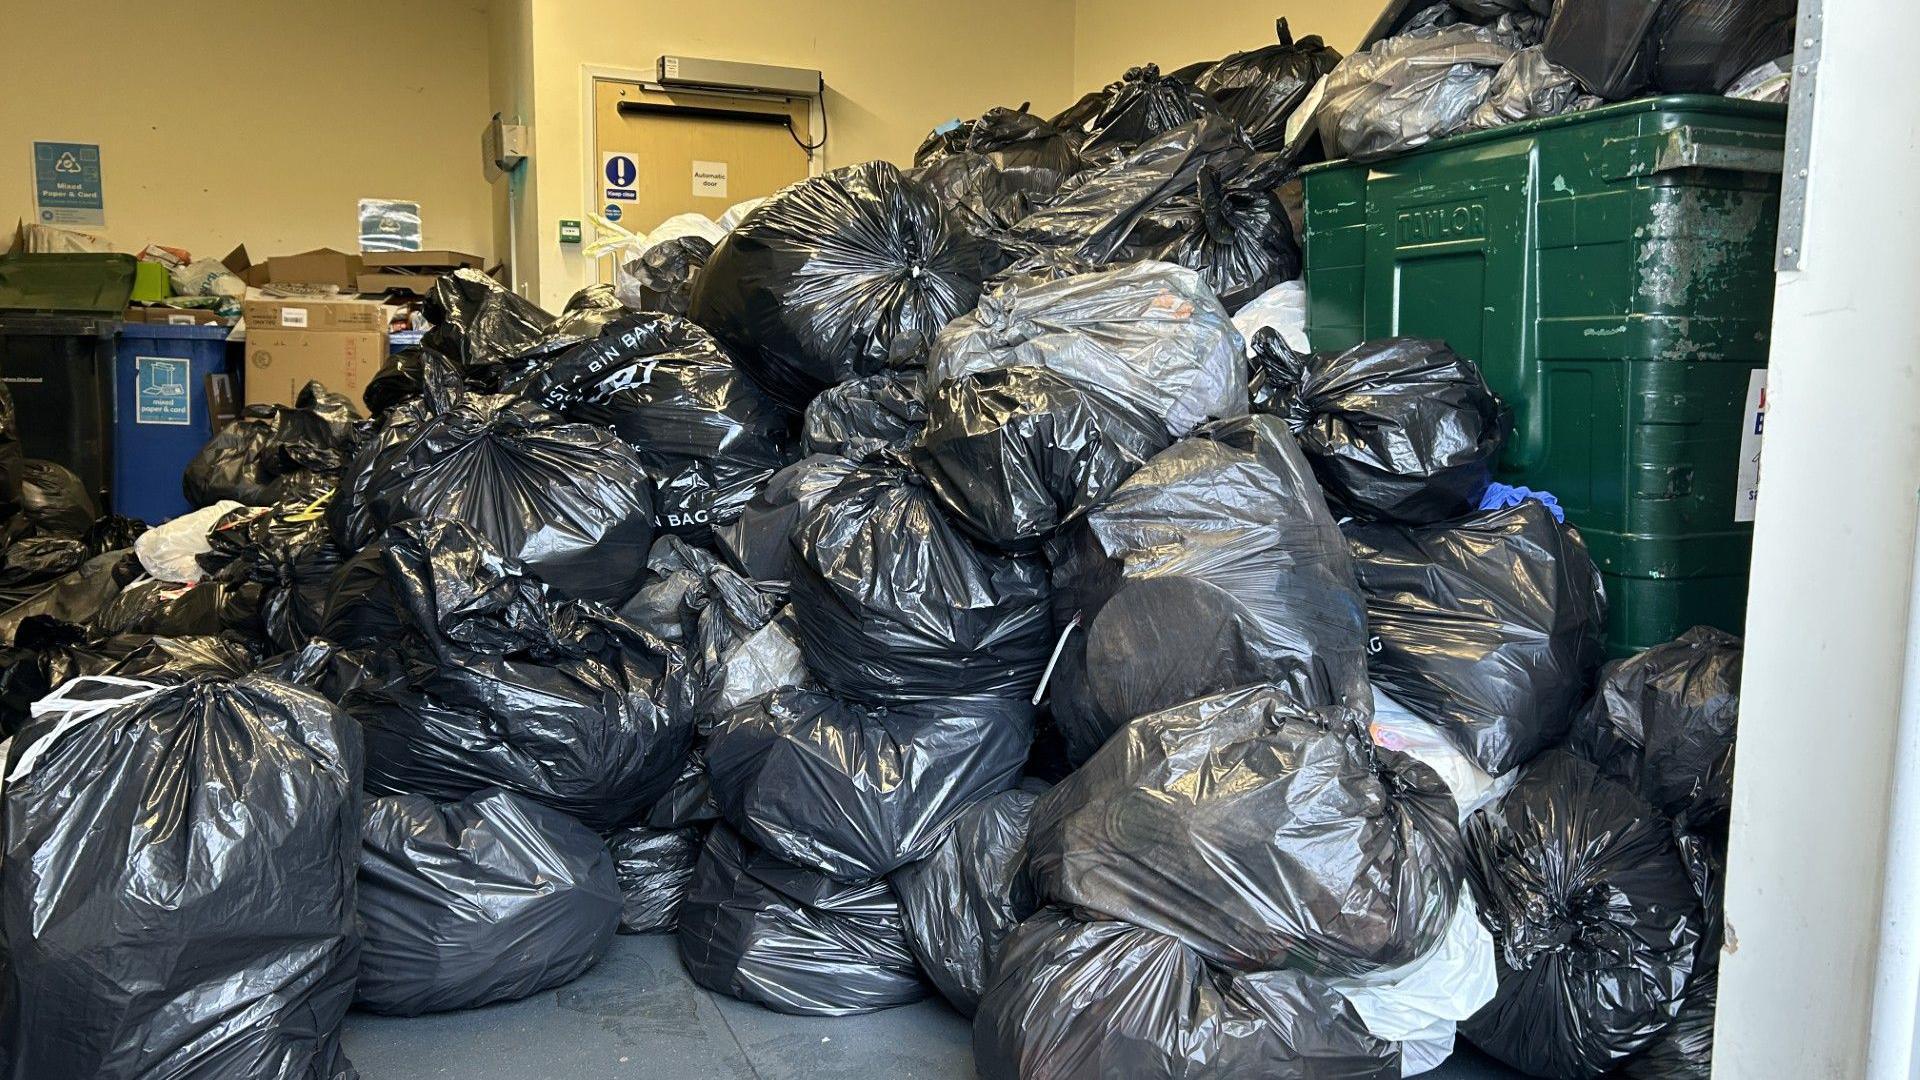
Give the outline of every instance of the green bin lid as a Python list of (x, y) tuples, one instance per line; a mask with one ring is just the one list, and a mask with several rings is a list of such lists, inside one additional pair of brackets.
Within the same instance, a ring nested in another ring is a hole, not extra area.
[(80, 254), (17, 254), (0, 257), (0, 312), (21, 312), (88, 315), (120, 317), (128, 305), (134, 283), (137, 261), (133, 255), (116, 253)]

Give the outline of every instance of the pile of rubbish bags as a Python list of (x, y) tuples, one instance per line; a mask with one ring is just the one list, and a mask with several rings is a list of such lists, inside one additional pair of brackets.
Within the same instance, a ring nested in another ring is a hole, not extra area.
[[(940, 996), (971, 1018), (983, 1077), (1412, 1076), (1439, 1066), (1461, 1038), (1535, 1076), (1708, 1076), (1742, 646), (1713, 627), (1608, 663), (1606, 594), (1576, 519), (1548, 495), (1496, 483), (1510, 415), (1475, 363), (1439, 341), (1397, 337), (1313, 352), (1286, 181), (1313, 154), (1374, 156), (1647, 89), (1720, 89), (1783, 49), (1773, 0), (1630, 3), (1455, 0), (1410, 9), (1352, 57), (1278, 23), (1275, 43), (1166, 74), (1146, 63), (1053, 118), (1004, 107), (936, 130), (905, 169), (877, 161), (826, 172), (711, 220), (692, 214), (607, 242), (619, 271), (551, 313), (471, 269), (442, 277), (424, 309), (434, 326), (351, 402), (314, 384), (291, 406), (252, 406), (210, 440), (182, 477), (195, 511), (152, 529), (111, 515), (59, 466), (23, 458), (0, 387), (0, 950), (0, 1071), (12, 1075), (351, 1075), (338, 1035), (349, 1006), (408, 1016), (526, 998), (581, 977), (627, 934), (669, 934), (698, 985), (784, 1013), (841, 1017)], [(226, 973), (214, 991), (176, 959), (190, 953)]]

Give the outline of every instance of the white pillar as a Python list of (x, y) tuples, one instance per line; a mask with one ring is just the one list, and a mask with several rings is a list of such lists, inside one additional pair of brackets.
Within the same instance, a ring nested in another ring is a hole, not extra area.
[[(1920, 754), (1920, 732), (1901, 735), (1913, 590), (1920, 467), (1920, 4), (1912, 0), (1824, 0), (1823, 43), (1815, 102), (1802, 269), (1782, 274), (1777, 287), (1761, 492), (1757, 516), (1727, 891), (1728, 944), (1723, 955), (1714, 1076), (1723, 1080), (1911, 1077), (1916, 979), (1920, 979), (1920, 926), (1908, 925), (1920, 876), (1882, 873), (1909, 806), (1920, 819), (1920, 790), (1894, 800), (1895, 776)], [(1876, 1014), (1875, 971), (1888, 977)], [(1920, 857), (1920, 846), (1899, 845), (1901, 857)], [(1876, 1061), (1867, 1067), (1871, 1027)]]

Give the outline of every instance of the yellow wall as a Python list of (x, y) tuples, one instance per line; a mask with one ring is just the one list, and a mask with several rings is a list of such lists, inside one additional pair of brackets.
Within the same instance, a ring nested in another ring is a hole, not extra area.
[(357, 201), (364, 196), (420, 201), (427, 245), (492, 254), (494, 229), (476, 144), (489, 110), (485, 0), (412, 0), (404, 5), (361, 0), (268, 0), (172, 8), (122, 0), (0, 0), (0, 230), (32, 212), (31, 140), (94, 142), (101, 144), (108, 238), (122, 251), (159, 241), (218, 258), (242, 241), (256, 257), (329, 245), (352, 250), (357, 238)]
[(1273, 43), (1275, 19), (1285, 15), (1296, 38), (1315, 33), (1344, 54), (1353, 50), (1382, 9), (1382, 0), (1214, 0), (1189, 6), (1167, 4), (1164, 0), (1075, 0), (1072, 90), (1076, 95), (1094, 90), (1120, 78), (1127, 69), (1152, 61), (1168, 72), (1187, 64)]
[(532, 181), (537, 205), (538, 300), (552, 309), (588, 280), (591, 269), (575, 248), (557, 244), (558, 219), (583, 219), (588, 146), (582, 133), (584, 71), (588, 66), (650, 71), (662, 53), (814, 68), (824, 73), (830, 136), (821, 164), (828, 169), (875, 158), (908, 161), (927, 131), (945, 119), (977, 115), (992, 105), (1032, 101), (1037, 111), (1054, 112), (1071, 100), (1074, 0), (782, 0), (773, 3), (744, 0), (532, 0), (536, 150)]

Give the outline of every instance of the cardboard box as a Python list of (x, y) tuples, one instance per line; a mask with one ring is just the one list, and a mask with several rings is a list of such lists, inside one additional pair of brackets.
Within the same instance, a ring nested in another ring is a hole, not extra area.
[(131, 324), (189, 325), (231, 325), (232, 320), (221, 317), (214, 311), (206, 309), (187, 309), (162, 306), (144, 307), (137, 306), (126, 309), (122, 321)]
[(355, 291), (358, 276), (364, 268), (360, 256), (328, 248), (321, 248), (294, 255), (269, 257), (264, 263), (255, 264), (242, 244), (222, 260), (224, 266), (250, 286), (257, 287), (275, 283), (286, 284), (332, 285), (347, 293)]
[(347, 298), (275, 298), (261, 297), (245, 300), (242, 308), (250, 337), (255, 331), (276, 330), (292, 330), (318, 332), (384, 331), (387, 327), (386, 313), (378, 302)]
[(397, 289), (424, 297), (431, 292), (440, 275), (436, 273), (367, 272), (360, 275), (357, 283), (358, 291), (363, 294), (381, 294)]
[(315, 380), (359, 403), (365, 388), (387, 359), (386, 331), (322, 331), (253, 327), (250, 317), (246, 351), (245, 404), (293, 404), (305, 383)]
[(368, 268), (432, 271), (436, 274), (464, 267), (478, 270), (484, 268), (483, 258), (471, 254), (441, 249), (418, 251), (365, 252), (360, 256), (362, 263)]

